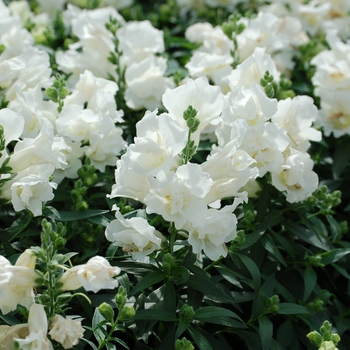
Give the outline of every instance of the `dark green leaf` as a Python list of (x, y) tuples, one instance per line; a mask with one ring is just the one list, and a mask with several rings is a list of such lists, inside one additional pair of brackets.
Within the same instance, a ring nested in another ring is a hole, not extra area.
[(151, 308), (150, 309), (142, 310), (138, 310), (135, 315), (134, 318), (136, 320), (155, 320), (169, 322), (173, 322), (177, 321), (177, 317), (173, 314), (167, 311), (159, 309)]
[(165, 279), (165, 272), (158, 270), (156, 271), (150, 272), (149, 274), (142, 278), (140, 282), (131, 290), (130, 296), (132, 296), (145, 289)]
[(280, 303), (279, 305), (279, 309), (278, 313), (280, 314), (287, 315), (303, 315), (310, 314), (310, 311), (305, 307), (304, 306), (292, 303)]
[(105, 334), (102, 329), (106, 330), (106, 326), (100, 324), (105, 322), (105, 319), (101, 314), (98, 309), (99, 308), (96, 308), (93, 316), (92, 323), (92, 327), (94, 331), (93, 333), (95, 337), (99, 344), (104, 340), (106, 335)]
[(240, 282), (230, 269), (224, 266), (219, 265), (216, 268), (223, 277), (229, 282), (239, 288), (243, 289), (243, 287)]
[(199, 350), (213, 350), (213, 349), (207, 339), (199, 332), (194, 328), (191, 325), (190, 327), (189, 325), (188, 330), (190, 334), (197, 346)]
[(195, 319), (201, 320), (203, 318), (227, 317), (231, 317), (237, 319), (243, 323), (243, 321), (237, 314), (230, 310), (219, 307), (213, 306), (205, 306), (195, 310), (195, 315), (196, 313)]
[(350, 157), (350, 144), (348, 139), (344, 138), (340, 143), (337, 148), (334, 154), (333, 159), (332, 170), (333, 176), (335, 180), (338, 180), (346, 167), (348, 164)]
[(285, 322), (280, 325), (277, 332), (277, 340), (280, 345), (285, 349), (288, 348), (293, 336), (293, 331), (291, 318), (288, 318)]
[(243, 254), (237, 254), (239, 253), (235, 254), (240, 258), (243, 263), (250, 273), (252, 277), (255, 295), (257, 296), (259, 293), (260, 288), (261, 284), (261, 275), (259, 270), (255, 263), (252, 259), (247, 256)]
[(262, 345), (262, 350), (269, 350), (271, 345), (272, 338), (273, 332), (273, 325), (269, 318), (267, 316), (263, 315), (258, 318), (259, 328), (259, 333)]
[(326, 265), (333, 263), (339, 260), (345, 256), (350, 253), (350, 248), (338, 248), (340, 249), (335, 249), (321, 254), (322, 258), (322, 263)]
[(303, 299), (306, 301), (314, 289), (316, 285), (317, 279), (317, 275), (315, 271), (309, 266), (307, 266), (304, 271), (304, 284), (305, 286)]
[(176, 312), (176, 301), (177, 303), (176, 292), (173, 284), (171, 281), (167, 281), (164, 291), (164, 310), (165, 310), (173, 314), (177, 313)]
[(261, 239), (260, 241), (265, 249), (270, 253), (281, 263), (285, 266), (287, 266), (286, 262), (285, 261), (278, 248), (271, 237), (271, 236), (268, 235), (266, 233)]

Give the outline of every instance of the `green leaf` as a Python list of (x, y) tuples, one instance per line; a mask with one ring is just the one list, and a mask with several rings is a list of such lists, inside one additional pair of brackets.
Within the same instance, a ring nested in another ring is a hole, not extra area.
[(232, 272), (231, 269), (228, 268), (220, 265), (221, 266), (217, 266), (216, 268), (223, 277), (229, 282), (235, 286), (239, 288), (243, 289), (243, 287), (240, 282), (237, 278)]
[(95, 337), (99, 344), (104, 340), (106, 336), (102, 329), (106, 330), (106, 325), (102, 325), (105, 321), (105, 319), (99, 311), (98, 308), (96, 308), (93, 316), (92, 323), (93, 333)]
[(195, 319), (200, 320), (203, 318), (228, 317), (231, 317), (237, 319), (243, 323), (243, 321), (237, 314), (230, 310), (215, 306), (205, 306), (195, 310), (195, 315), (196, 313)]
[(186, 319), (182, 317), (181, 317), (177, 328), (176, 331), (175, 335), (175, 339), (178, 339), (186, 330), (191, 322), (191, 320)]
[(220, 302), (224, 302), (232, 304), (236, 304), (232, 296), (226, 291), (223, 288), (219, 283), (206, 272), (197, 266), (192, 266), (190, 270), (194, 273), (192, 274), (187, 282), (188, 287), (198, 291), (202, 292), (205, 296), (213, 298)]
[(305, 286), (303, 300), (306, 301), (314, 289), (316, 285), (317, 279), (317, 275), (315, 271), (309, 266), (308, 265), (304, 271), (304, 284)]
[(199, 350), (213, 350), (213, 349), (207, 339), (193, 327), (189, 325), (188, 330), (190, 334), (197, 346)]
[(277, 340), (280, 345), (285, 349), (288, 348), (289, 345), (292, 339), (293, 335), (292, 321), (291, 318), (288, 318), (285, 322), (280, 325), (277, 332)]
[(276, 245), (270, 235), (265, 234), (261, 239), (260, 241), (264, 248), (270, 253), (281, 263), (285, 266), (287, 266), (287, 265), (277, 246)]
[(165, 279), (166, 274), (162, 271), (159, 270), (151, 272), (149, 274), (142, 278), (140, 282), (131, 290), (130, 296), (132, 296), (145, 289)]
[(57, 213), (59, 213), (59, 217), (58, 218), (55, 214), (55, 219), (58, 221), (64, 221), (64, 222), (80, 220), (94, 217), (108, 213), (109, 213), (109, 210), (87, 210), (85, 211), (61, 211)]
[(273, 332), (273, 325), (269, 318), (267, 316), (263, 315), (258, 318), (259, 328), (259, 333), (262, 345), (262, 350), (269, 350), (271, 345), (272, 338)]
[(280, 314), (287, 315), (306, 315), (310, 314), (310, 311), (305, 307), (301, 305), (292, 303), (280, 303), (279, 305), (279, 309), (278, 313)]
[[(241, 260), (245, 266), (248, 270), (252, 277), (254, 290), (256, 297), (259, 293), (259, 292), (261, 284), (261, 275), (259, 269), (253, 260), (247, 256), (242, 254), (236, 253), (236, 254)], [(230, 251), (230, 255), (233, 254)]]
[(321, 249), (327, 251), (331, 250), (331, 247), (329, 243), (325, 238), (321, 237), (315, 233), (301, 226), (294, 223), (287, 223), (288, 222), (284, 223), (284, 225), (287, 230), (292, 233), (296, 236), (303, 241), (308, 243), (311, 245)]
[(95, 344), (88, 340), (84, 338), (79, 338), (91, 346), (91, 349), (95, 350), (99, 350), (98, 349)]
[(348, 139), (344, 138), (340, 143), (337, 148), (334, 154), (333, 159), (332, 170), (333, 176), (335, 180), (338, 180), (346, 167), (348, 164), (350, 156), (350, 144)]
[(176, 292), (173, 284), (171, 281), (167, 281), (164, 291), (164, 310), (165, 310), (173, 314), (177, 313), (176, 312), (176, 303), (177, 299), (176, 296)]
[(167, 311), (159, 309), (151, 308), (144, 310), (138, 310), (135, 315), (134, 318), (136, 320), (155, 320), (169, 322), (173, 322), (177, 321), (177, 317), (173, 314)]
[(350, 253), (350, 248), (338, 248), (340, 249), (335, 249), (328, 252), (327, 252), (320, 254), (322, 258), (322, 260), (321, 262), (326, 265), (333, 263), (339, 260), (345, 256)]

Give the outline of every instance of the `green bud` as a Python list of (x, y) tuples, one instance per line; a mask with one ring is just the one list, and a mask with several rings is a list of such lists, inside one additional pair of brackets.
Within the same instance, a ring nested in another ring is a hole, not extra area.
[(122, 310), (124, 307), (126, 303), (127, 299), (127, 294), (126, 289), (122, 286), (120, 286), (118, 290), (118, 292), (115, 297), (116, 305), (117, 303), (118, 310)]
[(322, 334), (326, 334), (326, 333), (330, 332), (331, 328), (332, 328), (332, 324), (328, 321), (324, 321), (321, 327), (320, 326), (320, 330)]
[(261, 78), (260, 81), (260, 85), (264, 87), (268, 84), (267, 80), (266, 80), (263, 78)]
[(197, 118), (192, 118), (190, 119), (194, 121), (190, 123), (192, 123), (192, 126), (189, 126), (190, 132), (193, 133), (197, 130), (200, 124), (200, 120)]
[(69, 90), (65, 87), (61, 87), (59, 91), (59, 95), (60, 99), (64, 99), (69, 93)]
[(183, 117), (187, 122), (187, 119), (192, 118), (190, 117), (195, 118), (197, 114), (198, 113), (196, 109), (195, 109), (190, 105), (183, 113)]
[(162, 260), (163, 262), (164, 271), (165, 270), (169, 271), (173, 268), (177, 266), (175, 257), (170, 254), (172, 253), (168, 253), (164, 255)]
[(76, 205), (76, 210), (79, 211), (83, 211), (88, 209), (89, 207), (88, 203), (85, 201), (83, 200), (79, 202)]
[(124, 307), (120, 313), (118, 315), (118, 320), (123, 321), (127, 320), (135, 316), (135, 310), (133, 306), (124, 306)]
[(4, 44), (0, 44), (0, 56), (6, 49), (6, 48)]
[(57, 103), (58, 101), (58, 95), (57, 91), (54, 87), (50, 87), (46, 89), (45, 92), (49, 99), (52, 100), (52, 101)]
[(322, 343), (323, 339), (323, 338), (317, 331), (313, 331), (309, 333), (308, 332), (307, 337), (315, 346), (320, 347)]
[(110, 304), (103, 302), (103, 303), (99, 305), (98, 309), (101, 314), (107, 321), (112, 322), (114, 321), (114, 311)]
[(57, 298), (56, 301), (58, 305), (63, 305), (69, 303), (72, 298), (72, 297), (71, 293), (67, 292), (67, 293), (60, 294)]
[(264, 89), (267, 96), (267, 97), (272, 98), (274, 97), (275, 92), (273, 86), (270, 84), (269, 84), (265, 86), (265, 89)]
[(237, 28), (236, 32), (237, 34), (241, 34), (243, 32), (246, 27), (243, 23), (240, 23)]
[(184, 337), (181, 340), (179, 339), (176, 340), (175, 345), (175, 350), (194, 350), (194, 347), (191, 342)]
[(184, 304), (181, 308), (180, 312), (183, 318), (187, 319), (188, 320), (193, 319), (195, 317), (195, 313), (192, 307), (186, 304)]

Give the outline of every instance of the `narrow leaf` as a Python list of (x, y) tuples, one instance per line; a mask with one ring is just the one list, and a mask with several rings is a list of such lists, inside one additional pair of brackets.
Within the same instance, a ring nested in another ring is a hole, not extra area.
[(262, 350), (269, 350), (271, 346), (272, 337), (273, 333), (273, 325), (269, 318), (267, 316), (263, 315), (258, 318), (259, 328), (259, 333), (262, 345)]
[(149, 274), (142, 278), (140, 282), (131, 290), (130, 296), (132, 296), (145, 289), (165, 279), (165, 273), (159, 270), (156, 271), (150, 272)]
[(326, 265), (333, 263), (339, 260), (345, 256), (350, 253), (350, 248), (338, 248), (340, 249), (335, 249), (321, 254), (322, 258), (322, 263)]
[(305, 286), (303, 300), (306, 301), (314, 289), (316, 285), (317, 279), (317, 275), (315, 271), (309, 266), (308, 265), (304, 271), (304, 284)]
[(279, 309), (278, 313), (280, 314), (287, 315), (301, 315), (310, 314), (310, 312), (307, 308), (303, 306), (298, 304), (288, 303), (280, 303), (279, 305)]
[(265, 234), (260, 241), (265, 249), (270, 253), (281, 263), (285, 266), (287, 266), (287, 265), (285, 261), (278, 248), (272, 239), (271, 236)]
[(202, 320), (200, 319), (205, 318), (226, 317), (231, 317), (237, 319), (243, 323), (243, 321), (237, 314), (230, 310), (215, 306), (206, 306), (195, 310), (195, 315), (196, 313), (195, 319)]
[(138, 310), (135, 315), (134, 318), (136, 320), (155, 320), (169, 322), (173, 322), (177, 321), (177, 317), (173, 314), (167, 311), (159, 309), (149, 308), (151, 309), (142, 310)]
[(199, 350), (213, 350), (213, 349), (207, 339), (200, 333), (194, 328), (191, 325), (190, 327), (189, 325), (188, 330), (190, 334), (197, 346)]
[(253, 260), (247, 256), (242, 254), (236, 254), (241, 260), (245, 266), (248, 270), (252, 277), (255, 295), (257, 296), (259, 293), (260, 288), (261, 284), (261, 277), (260, 272), (257, 266)]
[(88, 210), (84, 211), (60, 211), (59, 213), (59, 217), (55, 216), (56, 221), (73, 221), (85, 219), (108, 213), (109, 213), (109, 210)]

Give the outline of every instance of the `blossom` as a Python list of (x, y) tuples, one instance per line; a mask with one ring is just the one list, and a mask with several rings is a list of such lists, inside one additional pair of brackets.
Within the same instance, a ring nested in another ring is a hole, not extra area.
[(32, 257), (32, 251), (27, 250), (19, 257), (14, 267), (5, 257), (0, 256), (0, 309), (4, 315), (16, 309), (18, 304), (22, 305), (29, 309), (29, 307), (34, 303), (34, 296), (33, 289), (36, 284), (35, 281), (38, 277), (38, 276), (34, 269), (35, 261), (35, 257)]
[(47, 333), (48, 323), (46, 314), (44, 310), (44, 306), (39, 304), (33, 304), (30, 308), (29, 312), (28, 323), (29, 335), (23, 339), (21, 338), (14, 338), (14, 340), (19, 346), (19, 350), (53, 350), (52, 344), (47, 337)]
[(204, 198), (210, 191), (213, 181), (208, 174), (202, 171), (201, 167), (197, 164), (188, 163), (177, 168), (176, 172), (171, 172), (168, 174), (162, 171), (159, 172), (157, 178), (149, 178), (151, 186), (149, 194), (145, 197), (144, 201), (147, 205), (146, 210), (147, 213), (156, 213), (162, 215), (164, 219), (170, 222), (174, 222), (176, 228), (180, 229), (184, 227), (186, 223), (195, 220), (200, 220), (205, 215), (207, 208)]
[(206, 255), (212, 260), (216, 260), (221, 256), (226, 256), (227, 254), (226, 243), (234, 239), (237, 235), (236, 230), (237, 220), (236, 216), (232, 212), (242, 200), (236, 199), (234, 205), (226, 206), (222, 210), (208, 209), (207, 214), (200, 221), (194, 222), (186, 228), (189, 230), (189, 236), (188, 241), (193, 249), (193, 253), (198, 254), (203, 250)]
[(317, 118), (318, 113), (317, 108), (313, 103), (313, 99), (307, 96), (297, 96), (293, 99), (289, 98), (278, 102), (278, 110), (272, 118), (273, 122), (286, 130), (290, 139), (290, 146), (301, 151), (306, 151), (310, 145), (309, 140), (314, 141), (320, 141), (322, 137), (321, 132), (313, 128), (312, 129), (312, 124)]
[(278, 171), (272, 173), (272, 183), (278, 190), (287, 192), (287, 201), (291, 203), (303, 201), (317, 189), (318, 185), (318, 177), (316, 173), (312, 171), (313, 166), (313, 162), (308, 153), (304, 153), (294, 149), (290, 148), (285, 159), (284, 164), (279, 167)]
[(49, 334), (52, 339), (58, 342), (62, 345), (64, 349), (71, 349), (73, 346), (78, 344), (79, 339), (83, 337), (84, 330), (80, 322), (75, 320), (71, 318), (65, 318), (60, 315), (55, 315), (51, 320), (50, 329)]
[(26, 324), (18, 324), (11, 326), (5, 325), (1, 325), (0, 328), (0, 350), (6, 350), (13, 349), (14, 347), (14, 338), (19, 338), (23, 339), (27, 337), (29, 334), (28, 325)]
[(223, 108), (223, 94), (218, 86), (211, 86), (206, 77), (200, 77), (195, 80), (189, 79), (187, 83), (172, 90), (167, 89), (163, 95), (163, 103), (169, 114), (173, 119), (177, 120), (180, 126), (187, 130), (186, 122), (183, 117), (183, 112), (191, 105), (198, 112), (196, 117), (201, 121), (196, 132), (192, 134), (192, 138), (198, 145), (200, 132), (207, 126), (210, 124), (217, 125), (221, 119), (220, 115)]
[(107, 240), (111, 241), (114, 245), (122, 247), (123, 251), (131, 253), (133, 259), (144, 261), (144, 258), (155, 250), (161, 249), (161, 244), (164, 239), (160, 232), (156, 231), (154, 227), (149, 225), (148, 221), (141, 217), (133, 217), (129, 219), (125, 219), (121, 214), (116, 206), (113, 206), (113, 210), (116, 210), (115, 215), (117, 219), (110, 222), (107, 227), (105, 233)]
[(96, 256), (88, 260), (86, 264), (75, 266), (65, 272), (57, 282), (64, 284), (60, 288), (63, 290), (74, 290), (83, 287), (87, 291), (92, 291), (95, 293), (102, 289), (115, 289), (118, 285), (118, 281), (112, 278), (120, 273), (120, 267), (111, 266), (105, 258), (100, 256)]

